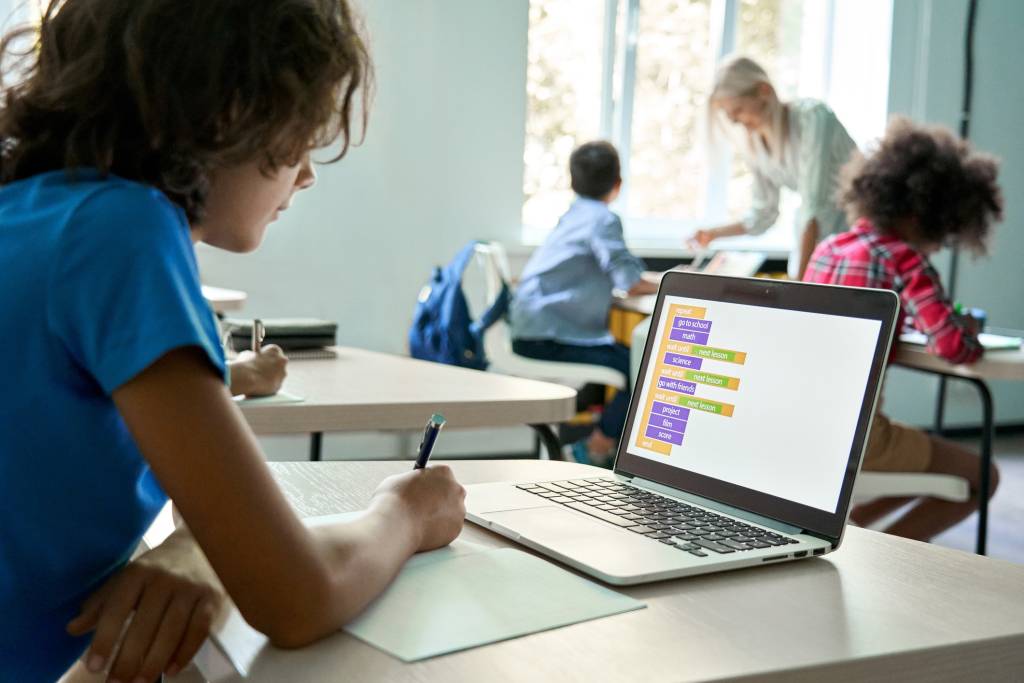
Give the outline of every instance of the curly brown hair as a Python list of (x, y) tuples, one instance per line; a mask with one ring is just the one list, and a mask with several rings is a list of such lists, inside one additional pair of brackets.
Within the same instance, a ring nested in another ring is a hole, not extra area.
[(897, 233), (901, 224), (909, 220), (915, 222), (914, 237), (930, 244), (956, 243), (980, 254), (986, 250), (986, 240), (992, 224), (1002, 219), (1003, 198), (997, 181), (998, 163), (994, 157), (973, 151), (970, 145), (943, 127), (918, 125), (903, 117), (895, 117), (890, 123), (884, 136), (869, 156), (857, 155), (841, 169), (838, 199), (845, 208), (851, 222), (863, 217), (884, 232)]
[(201, 220), (212, 169), (258, 160), (264, 172), (296, 163), (308, 152), (344, 138), (334, 162), (347, 152), (357, 107), (364, 133), (372, 69), (366, 44), (346, 0), (50, 0), (38, 27), (21, 27), (0, 39), (0, 74), (15, 74), (16, 83), (0, 83), (0, 185), (48, 171), (86, 167), (156, 186), (184, 209), (191, 222)]

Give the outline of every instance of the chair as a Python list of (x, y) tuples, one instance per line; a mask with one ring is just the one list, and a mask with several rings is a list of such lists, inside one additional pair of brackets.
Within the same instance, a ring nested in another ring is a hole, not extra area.
[[(578, 389), (588, 383), (599, 384), (621, 389), (625, 389), (625, 379), (618, 371), (599, 365), (570, 363), (532, 359), (514, 353), (512, 348), (511, 332), (505, 320), (499, 320), (485, 332), (484, 348), (489, 364), (489, 370), (499, 373), (561, 384)], [(478, 267), (483, 280), (483, 289), (475, 296), (469, 291), (465, 292), (471, 304), (476, 303), (486, 306), (497, 298), (504, 283), (509, 282), (507, 257), (502, 245), (493, 242), (485, 243), (477, 244), (474, 262)], [(466, 277), (464, 284), (471, 279)]]
[(880, 498), (901, 497), (932, 497), (955, 502), (963, 502), (968, 500), (970, 495), (969, 486), (966, 479), (952, 475), (929, 473), (906, 473), (861, 471), (858, 475), (854, 488), (852, 502), (856, 504)]
[[(968, 500), (970, 494), (967, 480), (957, 476), (931, 473), (905, 473), (861, 471), (856, 480), (852, 499), (853, 505), (884, 497), (933, 497), (956, 502), (962, 502)], [(635, 386), (650, 325), (650, 319), (634, 327), (631, 343), (631, 375)]]
[[(511, 331), (505, 319), (500, 319), (484, 333), (484, 350), (489, 363), (488, 369), (493, 372), (565, 385), (578, 390), (586, 384), (600, 384), (623, 390), (626, 379), (618, 372), (604, 366), (539, 360), (517, 355), (512, 349)], [(492, 242), (481, 242), (476, 245), (473, 262), (476, 272), (467, 274), (463, 279), (464, 292), (473, 313), (485, 310), (499, 295), (503, 285), (510, 281), (507, 257), (502, 245)], [(546, 451), (552, 453), (558, 450), (557, 440), (545, 425), (551, 440)]]

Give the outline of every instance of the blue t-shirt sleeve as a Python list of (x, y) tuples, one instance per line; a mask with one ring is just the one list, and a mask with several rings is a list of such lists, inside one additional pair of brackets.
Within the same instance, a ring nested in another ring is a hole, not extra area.
[(91, 374), (108, 395), (172, 350), (190, 345), (202, 349), (216, 372), (224, 378), (226, 366), (213, 315), (202, 295), (193, 247), (184, 214), (156, 189), (132, 183), (112, 181), (110, 185), (88, 196), (67, 220), (50, 276), (48, 322), (76, 362)]
[(644, 267), (642, 261), (630, 253), (625, 243), (621, 221), (615, 214), (609, 213), (605, 219), (596, 225), (590, 240), (590, 247), (600, 267), (610, 278), (615, 288), (625, 291), (630, 289), (641, 278)]

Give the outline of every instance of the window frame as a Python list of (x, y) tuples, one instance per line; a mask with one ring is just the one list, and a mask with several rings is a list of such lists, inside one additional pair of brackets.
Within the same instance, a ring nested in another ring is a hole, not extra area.
[[(604, 15), (599, 136), (612, 142), (619, 151), (623, 181), (621, 194), (612, 207), (626, 218), (626, 239), (632, 244), (664, 244), (669, 231), (682, 237), (697, 228), (727, 222), (731, 163), (731, 153), (725, 149), (717, 150), (709, 161), (704, 191), (704, 210), (701, 216), (686, 220), (652, 217), (631, 216), (627, 211), (631, 180), (629, 171), (632, 148), (633, 107), (636, 82), (636, 57), (641, 0), (604, 0)], [(735, 51), (740, 22), (740, 0), (711, 0), (711, 25), (708, 29), (712, 39), (713, 69), (717, 69), (725, 57)], [(768, 235), (731, 238), (732, 246), (747, 249), (764, 249), (770, 251), (788, 251), (793, 245), (793, 237), (788, 230), (782, 236), (773, 226)], [(824, 0), (826, 23), (823, 39), (822, 82), (823, 93), (830, 92), (835, 8), (837, 0)], [(523, 242), (534, 243), (549, 230), (550, 226), (523, 225)], [(794, 211), (791, 202), (784, 201), (776, 225), (792, 221)], [(620, 3), (625, 3), (624, 24), (619, 45)]]

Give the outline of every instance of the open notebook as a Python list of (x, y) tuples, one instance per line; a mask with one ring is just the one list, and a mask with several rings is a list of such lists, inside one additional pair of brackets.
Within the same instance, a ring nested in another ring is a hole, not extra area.
[[(641, 608), (646, 605), (567, 571), (547, 561), (513, 548), (492, 548), (457, 540), (447, 548), (416, 555), (406, 564), (390, 587), (344, 630), (359, 639), (406, 662), (414, 661)], [(269, 645), (265, 637), (250, 627), (234, 608), (225, 623), (213, 638), (219, 648), (239, 674), (245, 676)], [(209, 681), (224, 677), (223, 664), (219, 672), (208, 652), (195, 661)], [(311, 526), (350, 520), (362, 512), (308, 518), (304, 521)], [(342, 635), (328, 637), (325, 644)]]
[[(1022, 337), (1007, 336), (985, 333), (980, 333), (978, 336), (983, 348), (987, 350), (1009, 350), (1022, 348)], [(903, 332), (900, 336), (900, 341), (904, 343), (923, 346), (927, 344), (927, 337), (922, 333), (915, 330)]]

